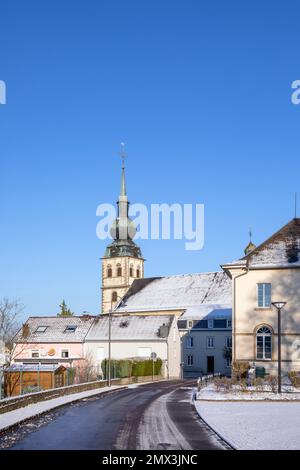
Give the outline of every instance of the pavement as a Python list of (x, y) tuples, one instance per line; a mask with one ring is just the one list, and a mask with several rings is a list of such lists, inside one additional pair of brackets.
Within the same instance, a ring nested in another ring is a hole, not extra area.
[(121, 450), (127, 449), (160, 450), (208, 450), (227, 449), (226, 445), (199, 417), (191, 401), (192, 392), (195, 385), (195, 380), (188, 380), (182, 381), (176, 380), (141, 385), (137, 386), (132, 385), (124, 390), (116, 390), (111, 393), (85, 398), (75, 403), (70, 404), (28, 420), (14, 428), (5, 432), (0, 435), (0, 449), (26, 450)]

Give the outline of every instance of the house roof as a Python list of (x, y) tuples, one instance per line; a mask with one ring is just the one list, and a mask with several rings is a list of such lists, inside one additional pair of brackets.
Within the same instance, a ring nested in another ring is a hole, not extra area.
[(10, 366), (6, 368), (5, 367), (5, 371), (14, 372), (20, 372), (18, 371), (27, 372), (55, 372), (60, 369), (65, 370), (65, 367), (61, 365), (55, 364), (17, 364), (15, 363)]
[[(113, 314), (111, 317), (111, 336), (112, 340), (165, 340), (159, 336), (159, 330), (161, 326), (166, 325), (170, 329), (174, 317), (171, 315), (153, 316), (155, 315), (119, 315)], [(86, 338), (86, 341), (95, 341), (108, 340), (108, 336), (109, 318), (108, 314), (100, 314), (95, 320), (93, 325)]]
[[(14, 339), (15, 343), (42, 343), (46, 342), (53, 343), (78, 343), (83, 342), (86, 335), (91, 327), (94, 317), (88, 316), (80, 316), (60, 317), (54, 316), (56, 317), (29, 317), (25, 324), (28, 328), (28, 333), (24, 338), (23, 331), (24, 326), (19, 330)], [(72, 326), (76, 327), (75, 331), (66, 332), (67, 326)], [(46, 327), (45, 332), (37, 332), (38, 327)]]
[(190, 306), (202, 304), (211, 304), (222, 303), (231, 304), (231, 281), (226, 273), (222, 272), (190, 274), (135, 280), (128, 292), (115, 310), (116, 312), (149, 311), (185, 309)]
[(261, 244), (255, 248), (248, 254), (239, 260), (224, 265), (224, 267), (236, 265), (246, 265), (251, 268), (274, 267), (300, 267), (300, 218), (295, 218)]
[(231, 320), (232, 312), (231, 305), (225, 304), (211, 304), (209, 305), (204, 304), (195, 306), (191, 307), (188, 307), (184, 313), (180, 316), (179, 320), (189, 320), (187, 319), (196, 320), (219, 319), (224, 319)]

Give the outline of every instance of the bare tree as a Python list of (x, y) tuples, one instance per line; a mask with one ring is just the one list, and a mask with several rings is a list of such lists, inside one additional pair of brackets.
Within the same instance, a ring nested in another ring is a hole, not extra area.
[(24, 307), (24, 305), (18, 300), (10, 300), (7, 298), (3, 298), (0, 302), (0, 341), (9, 346), (12, 344), (12, 341), (19, 328), (19, 317)]

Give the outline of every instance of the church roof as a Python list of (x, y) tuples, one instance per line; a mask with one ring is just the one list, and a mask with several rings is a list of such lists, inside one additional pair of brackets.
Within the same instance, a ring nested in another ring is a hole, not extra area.
[[(164, 325), (167, 326), (169, 332), (173, 319), (173, 315), (117, 315), (113, 314), (111, 317), (111, 336), (113, 340), (165, 340), (159, 334), (160, 327)], [(108, 340), (108, 334), (109, 318), (108, 314), (100, 314), (95, 320), (93, 325), (86, 338), (86, 341), (93, 341)]]
[(222, 272), (213, 272), (211, 273), (206, 273), (179, 275), (135, 280), (128, 292), (116, 309), (116, 312), (151, 311), (185, 309), (188, 307), (201, 304), (231, 304), (231, 281), (226, 273)]
[(275, 267), (300, 267), (300, 218), (296, 218), (292, 220), (260, 245), (255, 248), (248, 254), (239, 260), (225, 265), (224, 268), (234, 265), (246, 265), (250, 268)]
[(226, 319), (231, 320), (232, 312), (231, 305), (225, 304), (202, 304), (196, 306), (188, 307), (184, 313), (180, 316), (180, 320), (190, 319), (194, 320), (213, 319)]

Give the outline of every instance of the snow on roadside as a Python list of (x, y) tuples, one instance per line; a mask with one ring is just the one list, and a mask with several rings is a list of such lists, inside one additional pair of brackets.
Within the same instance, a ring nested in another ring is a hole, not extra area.
[(217, 391), (214, 385), (210, 384), (197, 393), (197, 399), (200, 400), (227, 401), (259, 401), (263, 400), (278, 401), (289, 401), (300, 400), (300, 392), (298, 391), (293, 393), (289, 392), (279, 394), (268, 391), (263, 391), (259, 392), (254, 390), (249, 387), (248, 392), (237, 390), (227, 392), (223, 391)]
[(230, 444), (237, 449), (248, 450), (300, 450), (300, 403), (294, 402), (257, 402), (253, 401), (237, 402), (223, 402), (195, 401), (195, 406), (200, 416), (220, 435)]
[(116, 390), (120, 388), (127, 388), (123, 386), (113, 386), (111, 387), (104, 387), (100, 388), (72, 394), (59, 397), (54, 399), (50, 399), (23, 407), (15, 410), (0, 414), (0, 432), (11, 426), (19, 423), (25, 420), (63, 405), (82, 399), (90, 397), (101, 394), (110, 390)]

